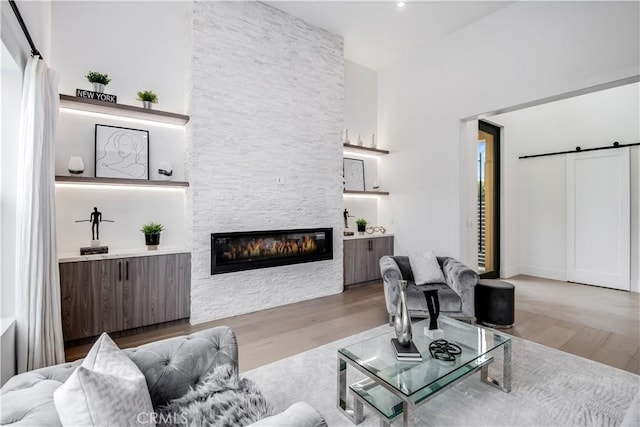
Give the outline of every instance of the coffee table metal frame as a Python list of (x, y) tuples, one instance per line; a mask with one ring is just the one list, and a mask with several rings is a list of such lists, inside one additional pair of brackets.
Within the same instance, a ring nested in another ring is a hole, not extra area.
[[(508, 393), (511, 391), (511, 342), (509, 338), (496, 332), (490, 331), (494, 335), (507, 339), (503, 342), (457, 369), (465, 367), (468, 371), (426, 396), (417, 396), (417, 392), (409, 396), (383, 380), (358, 362), (351, 359), (338, 351), (337, 366), (337, 405), (339, 410), (350, 420), (355, 424), (360, 424), (364, 418), (363, 409), (365, 405), (380, 417), (381, 425), (387, 427), (395, 420), (396, 416), (391, 418), (374, 405), (362, 397), (356, 390), (366, 390), (377, 387), (382, 387), (399, 398), (402, 402), (402, 418), (404, 427), (409, 427), (409, 413), (435, 396), (446, 390), (454, 384), (479, 370), (481, 371), (480, 378), (482, 382)], [(492, 356), (501, 346), (503, 350), (502, 371), (502, 382), (489, 376), (489, 365), (495, 360)], [(351, 366), (366, 376), (366, 378), (349, 386), (354, 401), (352, 408), (347, 402), (347, 366)], [(414, 330), (421, 334), (428, 321), (422, 321), (414, 324)], [(399, 363), (429, 363), (428, 350), (422, 362), (396, 362)], [(443, 378), (453, 373), (451, 370), (439, 378)], [(486, 329), (475, 325), (467, 325), (479, 329)], [(420, 339), (429, 340), (422, 335)], [(388, 352), (392, 351), (389, 345)], [(386, 334), (392, 337), (392, 333)], [(448, 318), (445, 322), (452, 320)], [(380, 337), (373, 337), (372, 340)]]

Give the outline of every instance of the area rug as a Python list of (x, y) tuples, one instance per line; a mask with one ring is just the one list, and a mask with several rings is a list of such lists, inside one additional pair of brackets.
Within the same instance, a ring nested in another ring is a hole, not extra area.
[[(412, 413), (409, 422), (413, 426), (615, 426), (621, 423), (625, 413), (640, 388), (640, 376), (512, 336), (512, 392), (505, 393), (481, 382), (478, 372), (464, 379), (418, 408)], [(323, 414), (329, 426), (352, 426), (351, 422), (339, 412), (336, 406), (337, 384), (337, 349), (389, 331), (389, 326), (384, 325), (281, 360), (241, 374), (255, 382), (277, 414), (296, 401), (306, 401)], [(360, 426), (379, 426), (379, 418), (365, 406), (365, 420)], [(490, 372), (500, 372), (501, 364), (493, 363)], [(350, 367), (350, 382), (360, 378)]]

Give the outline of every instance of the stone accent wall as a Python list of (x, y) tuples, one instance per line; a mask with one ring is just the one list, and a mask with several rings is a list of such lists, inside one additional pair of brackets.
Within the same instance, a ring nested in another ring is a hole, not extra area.
[[(299, 19), (260, 2), (202, 2), (193, 4), (193, 44), (191, 118), (188, 141), (190, 187), (188, 204), (191, 208), (192, 256), (192, 324), (342, 292), (342, 159), (341, 132), (343, 120), (344, 76), (343, 41), (340, 37), (309, 25)], [(302, 228), (334, 227), (334, 256), (332, 260), (210, 276), (210, 233), (223, 232)]]

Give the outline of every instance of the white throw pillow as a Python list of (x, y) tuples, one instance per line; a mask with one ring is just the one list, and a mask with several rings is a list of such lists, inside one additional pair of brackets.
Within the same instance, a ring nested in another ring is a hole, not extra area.
[(439, 283), (445, 283), (445, 279), (436, 257), (433, 251), (429, 251), (423, 255), (419, 255), (414, 253), (409, 253), (409, 259), (414, 279), (416, 285), (432, 284)]
[(153, 408), (144, 375), (133, 361), (123, 352), (116, 345), (107, 334), (103, 333), (91, 349), (82, 363), (67, 380), (67, 381), (54, 392), (54, 403), (63, 426), (90, 425), (94, 426), (113, 425), (131, 426), (136, 425), (150, 425), (153, 419)]

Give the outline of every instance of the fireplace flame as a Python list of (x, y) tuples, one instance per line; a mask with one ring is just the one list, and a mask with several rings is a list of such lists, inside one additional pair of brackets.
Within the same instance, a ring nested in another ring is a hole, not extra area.
[(287, 238), (280, 240), (271, 238), (263, 239), (253, 239), (248, 242), (230, 245), (229, 250), (224, 252), (223, 257), (226, 260), (236, 260), (249, 259), (261, 257), (281, 257), (312, 254), (318, 251), (318, 247), (314, 239), (309, 235), (305, 235), (298, 238)]

